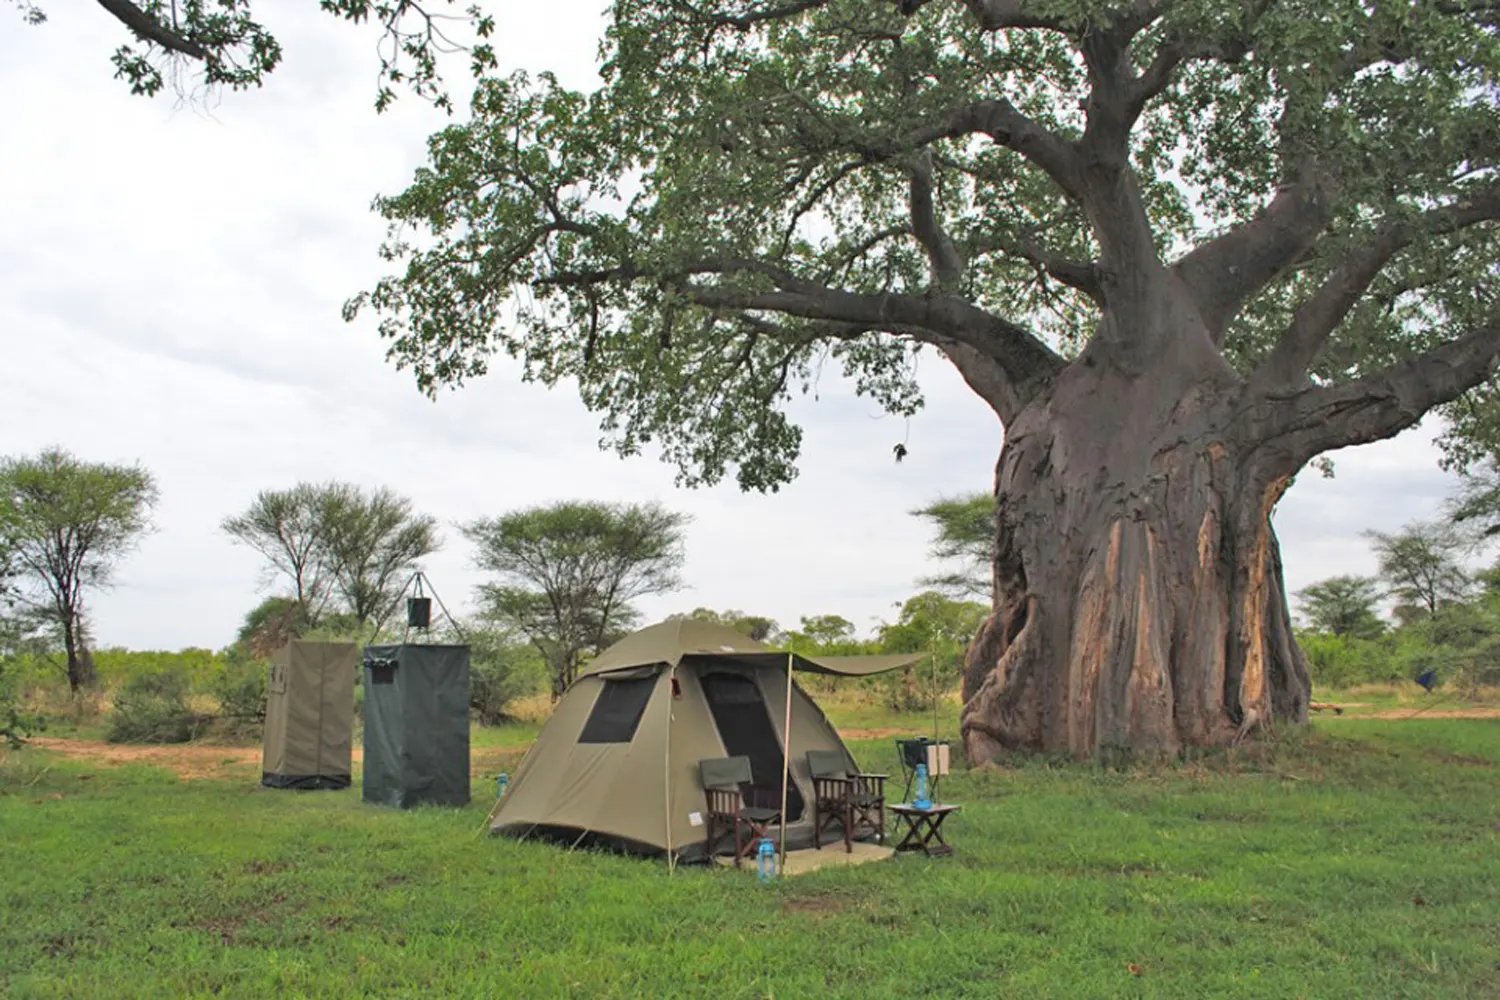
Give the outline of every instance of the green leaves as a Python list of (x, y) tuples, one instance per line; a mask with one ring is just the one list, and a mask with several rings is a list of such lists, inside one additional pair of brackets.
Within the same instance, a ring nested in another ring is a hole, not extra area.
[(499, 579), (480, 588), (485, 618), (523, 634), (544, 654), (553, 675), (553, 693), (561, 693), (572, 682), (586, 652), (597, 652), (620, 636), (638, 619), (632, 602), (644, 596), (672, 591), (681, 586), (680, 573), (684, 558), (682, 533), (690, 518), (653, 504), (637, 505), (563, 501), (549, 506), (524, 509), (493, 518), (481, 518), (462, 526), (463, 534), (478, 547), (477, 565)]
[[(441, 546), (434, 517), (416, 512), (410, 499), (384, 487), (368, 491), (349, 483), (330, 482), (322, 484), (300, 483), (287, 490), (263, 490), (243, 513), (224, 519), (220, 527), (235, 540), (256, 550), (265, 558), (272, 572), (284, 576), (292, 586), (295, 615), (269, 630), (273, 637), (319, 625), (329, 599), (336, 596), (340, 611), (353, 617), (355, 630), (370, 625), (377, 631), (396, 608), (408, 579), (423, 559)], [(280, 642), (270, 641), (266, 645), (274, 649)]]
[[(169, 78), (180, 92), (197, 88), (182, 86), (182, 63), (193, 65), (198, 84), (207, 89), (223, 86), (235, 91), (258, 87), (279, 65), (283, 54), (279, 41), (257, 18), (254, 0), (100, 0), (100, 5), (133, 34), (134, 42), (122, 45), (111, 55), (117, 77), (128, 83), (133, 95), (157, 95)], [(452, 6), (457, 0), (317, 0), (322, 10), (355, 24), (373, 20), (383, 29), (376, 49), (380, 64), (377, 80), (376, 111), (384, 111), (395, 98), (398, 85), (450, 112), (452, 103), (445, 91), (438, 63), (444, 56), (468, 54), (470, 71), (476, 78), (496, 67), (493, 47), (486, 41), (494, 32), (494, 19), (472, 4), (460, 16), (438, 12), (439, 5)], [(25, 21), (34, 25), (46, 22), (45, 11), (28, 0), (16, 0)], [(471, 28), (475, 41), (467, 45), (453, 37), (460, 23)]]
[[(1500, 42), (1482, 20), (1437, 0), (1375, 8), (1356, 0), (1232, 3), (1186, 0), (1150, 12), (1109, 2), (873, 5), (853, 0), (679, 3), (621, 0), (613, 9), (601, 54), (602, 88), (586, 94), (520, 73), (480, 82), (469, 122), (439, 132), (408, 189), (375, 203), (390, 228), (381, 252), (394, 272), (346, 304), (346, 319), (373, 309), (393, 359), (428, 393), (483, 375), (496, 352), (521, 361), (526, 379), (575, 384), (604, 431), (603, 445), (629, 455), (656, 444), (686, 485), (715, 483), (732, 472), (743, 489), (774, 490), (794, 476), (802, 438), (784, 410), (830, 360), (885, 409), (908, 415), (922, 405), (912, 372), (918, 345), (971, 347), (1020, 383), (1040, 371), (1021, 322), (1063, 356), (1079, 355), (1111, 301), (1092, 263), (1105, 252), (1100, 227), (1143, 212), (1151, 233), (1112, 267), (1145, 267), (1152, 242), (1166, 261), (1252, 219), (1281, 187), (1303, 185), (1326, 192), (1327, 222), (1235, 304), (1223, 352), (1243, 372), (1262, 362), (1303, 303), (1356, 251), (1393, 226), (1412, 229), (1311, 366), (1319, 380), (1353, 379), (1420, 351), (1494, 315), (1493, 225), (1430, 229), (1419, 220), (1443, 206), (1470, 204), (1494, 191), (1500, 117), (1494, 97)], [(1122, 183), (1098, 136), (1130, 125)]]

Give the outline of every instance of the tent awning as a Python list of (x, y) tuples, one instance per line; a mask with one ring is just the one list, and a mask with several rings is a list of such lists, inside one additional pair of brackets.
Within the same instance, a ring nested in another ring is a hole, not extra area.
[[(907, 654), (837, 656), (813, 656), (775, 651), (736, 651), (732, 652), (690, 652), (670, 663), (663, 661), (660, 666), (675, 666), (686, 661), (704, 661), (733, 665), (785, 668), (790, 654), (794, 669), (800, 672), (855, 677), (865, 677), (909, 666), (925, 659), (927, 653)], [(592, 665), (584, 669), (583, 674), (620, 672), (640, 669), (640, 665), (613, 667), (606, 664), (596, 667)]]
[(685, 619), (674, 619), (650, 626), (621, 640), (602, 652), (580, 670), (580, 676), (659, 666), (675, 666), (686, 660), (711, 661), (784, 668), (790, 654), (795, 669), (803, 672), (856, 677), (869, 676), (911, 665), (925, 659), (926, 653), (883, 655), (811, 656), (775, 650), (719, 624)]

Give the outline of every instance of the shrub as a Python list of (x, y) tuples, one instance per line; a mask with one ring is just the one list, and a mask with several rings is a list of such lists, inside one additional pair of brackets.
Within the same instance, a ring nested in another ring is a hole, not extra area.
[(38, 715), (23, 710), (18, 674), (4, 658), (0, 658), (0, 744), (15, 748), (25, 743), (23, 738), (45, 729), (44, 720)]
[(228, 731), (235, 733), (258, 730), (265, 721), (268, 666), (265, 662), (252, 656), (248, 650), (236, 645), (228, 651), (209, 685), (209, 690), (219, 705), (220, 718)]
[(471, 652), (470, 684), (471, 708), (479, 722), (486, 725), (497, 725), (514, 717), (509, 710), (512, 701), (534, 694), (546, 684), (547, 669), (538, 652), (530, 646), (506, 641), (505, 637), (486, 631), (477, 631), (468, 636)]
[(177, 666), (137, 673), (126, 681), (115, 697), (107, 738), (111, 742), (174, 743), (191, 741), (207, 720), (193, 712), (187, 703), (192, 686), (187, 671)]

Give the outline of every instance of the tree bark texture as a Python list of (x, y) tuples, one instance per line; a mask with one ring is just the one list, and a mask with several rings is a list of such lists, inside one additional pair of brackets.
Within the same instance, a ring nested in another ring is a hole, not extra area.
[(97, 674), (92, 657), (89, 653), (79, 613), (74, 609), (64, 609), (61, 617), (70, 692), (76, 696), (84, 687), (93, 685), (97, 680)]
[(1274, 721), (1305, 722), (1311, 688), (1305, 662), (1292, 636), (1279, 552), (1269, 516), (1304, 459), (1244, 412), (1242, 381), (1227, 368), (1202, 328), (1182, 330), (1157, 362), (1140, 367), (1093, 346), (1011, 421), (996, 475), (998, 551), (994, 575), (995, 605), (966, 659), (962, 732), (970, 761), (980, 763), (1012, 749), (1089, 757), (1117, 748), (1173, 754), (1189, 746), (1224, 745)]

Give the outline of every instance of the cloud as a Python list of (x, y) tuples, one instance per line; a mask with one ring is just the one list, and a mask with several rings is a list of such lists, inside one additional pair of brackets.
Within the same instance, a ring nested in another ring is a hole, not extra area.
[[(120, 568), (117, 587), (94, 598), (95, 629), (101, 642), (148, 648), (224, 645), (259, 596), (260, 560), (217, 530), (221, 518), (243, 509), (260, 489), (333, 478), (394, 487), (443, 522), (447, 545), (429, 564), (432, 580), (449, 606), (464, 606), (479, 578), (453, 523), (565, 497), (660, 501), (691, 514), (685, 592), (642, 602), (649, 617), (703, 605), (767, 614), (793, 625), (802, 614), (839, 613), (868, 628), (928, 574), (926, 528), (907, 512), (936, 496), (989, 489), (1002, 434), (993, 416), (949, 367), (929, 357), (921, 370), (929, 407), (911, 422), (883, 416), (834, 376), (792, 407), (806, 431), (799, 479), (775, 495), (740, 494), (732, 484), (696, 491), (676, 490), (673, 470), (650, 457), (622, 460), (598, 449), (599, 424), (571, 392), (524, 384), (508, 362), (461, 391), (423, 398), (409, 375), (388, 364), (372, 322), (343, 323), (340, 304), (380, 275), (381, 221), (368, 209), (372, 196), (401, 189), (423, 157), (427, 136), (448, 119), (405, 96), (385, 116), (374, 113), (375, 32), (343, 24), (307, 5), (260, 4), (285, 47), (285, 61), (261, 91), (226, 95), (209, 109), (174, 109), (171, 98), (139, 99), (111, 77), (110, 53), (124, 36), (94, 5), (57, 5), (42, 28), (10, 24), (0, 35), (0, 90), (9, 95), (0, 166), (8, 185), (0, 250), (0, 394), (6, 401), (0, 454), (21, 454), (56, 442), (93, 461), (142, 461), (161, 481), (158, 528)], [(1427, 432), (1341, 455), (1338, 479), (1303, 475), (1277, 512), (1290, 587), (1338, 572), (1369, 572), (1374, 563), (1358, 533), (1429, 514), (1446, 490)], [(556, 70), (568, 86), (592, 84), (600, 5), (499, 5), (497, 43), (502, 66)], [(898, 466), (890, 450), (899, 441), (911, 452)]]

